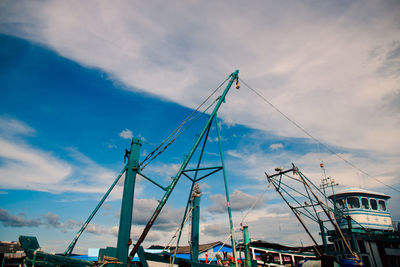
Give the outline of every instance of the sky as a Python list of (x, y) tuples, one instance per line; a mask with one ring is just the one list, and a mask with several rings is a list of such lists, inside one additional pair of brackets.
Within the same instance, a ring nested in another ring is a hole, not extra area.
[[(0, 1), (0, 240), (17, 240), (19, 235), (35, 235), (45, 251), (62, 253), (124, 166), (123, 157), (132, 137), (142, 139), (141, 156), (142, 160), (236, 69), (240, 70), (241, 88), (230, 91), (218, 113), (234, 223), (236, 227), (245, 218), (251, 238), (291, 245), (312, 243), (279, 197), (268, 185), (263, 172), (272, 173), (276, 167), (290, 168), (292, 162), (317, 185), (323, 176), (319, 163), (324, 160), (326, 173), (340, 184), (339, 188), (358, 187), (391, 195), (389, 207), (394, 220), (400, 220), (400, 140), (400, 5), (398, 1), (255, 1), (244, 3), (237, 1), (150, 1)], [(229, 231), (222, 174), (201, 181), (201, 243), (227, 240)], [(120, 181), (78, 242), (74, 252), (85, 253), (89, 247), (116, 246), (122, 187)], [(165, 186), (169, 184), (193, 144), (207, 117), (207, 112), (193, 123), (168, 150), (146, 167), (143, 173)], [(144, 245), (168, 243), (177, 228), (187, 200), (190, 183), (182, 177)], [(136, 239), (164, 192), (138, 177), (135, 190), (132, 237)], [(209, 136), (203, 164), (210, 166), (220, 164), (215, 124)], [(264, 100), (247, 87), (245, 83), (262, 95)], [(187, 245), (187, 228), (181, 245)], [(219, 90), (209, 101), (215, 100), (223, 91)], [(295, 126), (293, 121), (319, 142)], [(244, 217), (258, 198), (257, 205)]]

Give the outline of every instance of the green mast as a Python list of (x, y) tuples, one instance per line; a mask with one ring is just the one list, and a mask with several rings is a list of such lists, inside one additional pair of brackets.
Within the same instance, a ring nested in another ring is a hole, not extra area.
[(235, 258), (235, 263), (237, 267), (237, 261), (236, 246), (233, 233), (234, 230), (232, 218), (230, 201), (229, 196), (228, 184), (227, 181), (225, 168), (223, 154), (220, 136), (220, 133), (217, 121), (215, 117), (219, 146), (220, 154), (221, 158), (221, 162), (223, 169), (224, 184), (226, 196), (228, 214), (229, 218), (230, 226), (230, 234), (232, 246), (233, 257)]
[[(159, 204), (144, 229), (141, 235), (135, 245), (130, 254), (131, 259), (135, 254), (147, 235), (150, 229), (166, 203), (173, 190), (186, 168), (192, 157), (199, 145), (212, 123), (221, 105), (225, 100), (225, 98), (234, 81), (238, 81), (239, 70), (237, 70), (230, 75), (229, 81), (223, 93), (219, 99), (217, 103), (209, 117), (202, 131), (196, 140), (190, 151), (188, 155), (182, 164), (179, 170), (173, 179), (171, 183), (167, 188), (167, 190), (161, 200)], [(233, 248), (236, 244), (232, 244)]]
[(190, 260), (196, 262), (198, 262), (199, 250), (199, 232), (200, 210), (200, 190), (198, 184), (196, 184), (192, 194), (192, 205), (193, 209), (192, 214), (192, 219), (191, 240), (191, 246)]
[(122, 199), (120, 217), (120, 221), (118, 233), (117, 250), (117, 258), (125, 267), (128, 262), (128, 256), (129, 242), (131, 229), (133, 204), (135, 183), (136, 175), (138, 171), (141, 141), (138, 139), (133, 138), (131, 142), (131, 148), (129, 157), (127, 167), (125, 178), (123, 195)]

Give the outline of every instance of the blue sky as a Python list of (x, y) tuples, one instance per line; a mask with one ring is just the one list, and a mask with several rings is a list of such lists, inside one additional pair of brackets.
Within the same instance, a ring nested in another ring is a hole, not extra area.
[[(399, 77), (400, 41), (398, 3), (389, 1), (378, 3), (367, 1), (313, 3), (309, 1), (282, 3), (256, 1), (245, 6), (235, 3), (231, 5), (222, 1), (204, 5), (195, 1), (183, 4), (99, 1), (90, 3), (46, 1), (5, 1), (0, 4), (0, 220), (0, 240), (16, 240), (19, 234), (37, 235), (40, 243), (46, 250), (62, 252), (123, 166), (123, 154), (131, 135), (143, 139), (142, 154), (143, 158), (174, 129), (235, 69), (240, 69), (240, 78), (255, 88), (292, 119), (332, 149), (370, 175), (398, 189), (400, 116)], [(355, 186), (386, 193), (392, 196), (390, 208), (395, 219), (399, 220), (400, 194), (353, 168), (310, 139), (243, 85), (240, 90), (232, 89), (220, 110), (222, 137), (235, 222), (239, 222), (246, 211), (267, 186), (264, 175), (278, 166), (289, 167), (292, 161), (317, 184), (322, 175), (318, 162), (324, 160), (328, 173), (344, 187)], [(310, 242), (273, 191), (269, 189), (261, 202), (247, 219), (251, 237), (291, 245)], [(224, 240), (227, 235), (227, 218), (224, 209), (221, 175), (202, 183), (202, 242)], [(117, 186), (76, 247), (77, 252), (85, 252), (90, 247), (115, 245), (122, 186)], [(164, 185), (169, 183), (204, 123), (204, 116), (177, 140), (171, 148), (145, 169), (145, 173)], [(155, 230), (150, 232), (148, 243), (166, 243), (176, 228), (186, 200), (188, 181), (181, 180)], [(140, 178), (136, 188), (136, 195), (133, 237), (137, 235), (163, 192)], [(212, 132), (205, 160), (207, 164), (218, 164), (216, 135)], [(222, 16), (220, 11), (229, 9), (233, 12), (228, 16)]]

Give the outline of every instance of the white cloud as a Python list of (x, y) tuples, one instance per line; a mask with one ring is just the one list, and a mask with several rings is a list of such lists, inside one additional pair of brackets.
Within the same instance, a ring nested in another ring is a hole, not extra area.
[(133, 134), (131, 130), (127, 129), (126, 129), (122, 131), (121, 131), (119, 135), (121, 138), (126, 139), (131, 139), (133, 136)]
[(283, 144), (279, 143), (275, 143), (277, 144), (272, 144), (268, 147), (272, 150), (276, 150), (282, 148), (283, 148)]
[[(45, 44), (61, 55), (76, 61), (86, 66), (100, 68), (125, 85), (128, 90), (142, 90), (190, 107), (196, 106), (229, 73), (237, 67), (241, 70), (240, 77), (258, 90), (284, 112), (323, 142), (345, 148), (350, 152), (339, 154), (389, 184), (395, 183), (399, 172), (400, 122), (398, 54), (400, 30), (398, 17), (399, 5), (396, 1), (371, 1), (365, 1), (311, 3), (303, 2), (290, 3), (257, 1), (245, 5), (220, 1), (205, 5), (200, 2), (114, 2), (50, 1), (2, 2), (1, 10), (2, 32), (15, 35)], [(272, 172), (275, 166), (289, 166), (292, 161), (317, 183), (322, 174), (318, 164), (323, 157), (329, 175), (344, 185), (371, 188), (380, 185), (326, 152), (295, 154), (285, 150), (271, 156), (260, 149), (228, 150), (227, 168), (255, 182), (249, 186), (259, 187), (265, 180), (264, 171)], [(242, 85), (241, 89), (231, 91), (219, 113), (228, 125), (241, 124), (284, 136), (305, 137), (305, 135)], [(16, 178), (21, 165), (13, 165), (15, 159), (33, 170), (30, 176), (21, 179), (40, 179), (51, 184), (62, 180), (77, 169), (48, 153), (19, 143), (6, 143), (9, 149), (2, 156), (12, 159), (1, 169), (10, 178)], [(277, 237), (286, 231), (270, 227), (268, 237)], [(32, 176), (38, 173), (57, 176), (49, 182), (41, 176)], [(82, 187), (97, 193), (104, 185), (92, 186)], [(266, 226), (261, 217), (254, 225), (255, 230)], [(34, 134), (27, 128), (16, 126), (16, 132)], [(177, 168), (160, 164), (160, 170), (171, 172)], [(228, 9), (235, 15), (220, 17), (220, 11)], [(104, 184), (112, 173), (105, 171), (101, 180)], [(122, 138), (132, 138), (132, 132), (127, 129)], [(280, 218), (283, 226), (294, 218)], [(279, 225), (277, 219), (267, 225)], [(80, 173), (90, 178), (90, 171)], [(89, 171), (96, 165), (88, 162)], [(16, 157), (24, 151), (25, 156)]]
[[(24, 139), (17, 135), (30, 135), (36, 131), (23, 122), (13, 119), (5, 117), (0, 117), (2, 124), (2, 130), (0, 133), (0, 158), (2, 161), (0, 168), (0, 188), (9, 189), (24, 189), (51, 192), (53, 193), (68, 192), (105, 193), (105, 188), (109, 187), (117, 176), (115, 172), (101, 166), (74, 148), (70, 148), (66, 149), (65, 158), (71, 157), (72, 160), (62, 159), (59, 157), (55, 156), (53, 152), (43, 150), (26, 143)], [(116, 187), (109, 198), (121, 198), (121, 187)], [(142, 186), (138, 186), (136, 191), (140, 192)]]
[[(13, 28), (3, 28), (4, 32), (31, 39), (45, 44), (64, 56), (86, 65), (100, 68), (127, 85), (129, 90), (143, 90), (191, 107), (200, 102), (217, 83), (236, 67), (241, 69), (241, 77), (250, 83), (286, 113), (323, 141), (354, 148), (362, 148), (395, 152), (399, 150), (399, 112), (388, 111), (386, 97), (399, 91), (398, 54), (399, 39), (398, 2), (355, 1), (342, 4), (327, 2), (316, 5), (307, 2), (279, 3), (256, 1), (246, 5), (217, 2), (209, 5), (193, 2), (184, 4), (176, 2), (162, 3), (122, 2), (112, 3), (106, 2), (56, 1), (15, 3), (11, 2), (4, 4), (2, 21)], [(229, 123), (238, 123), (288, 136), (305, 136), (242, 85), (242, 89), (231, 92), (220, 114)], [(228, 8), (234, 14), (240, 15), (225, 17), (218, 16), (219, 12)]]
[(0, 135), (8, 137), (19, 135), (33, 135), (36, 131), (28, 125), (20, 121), (7, 116), (0, 116)]
[[(258, 195), (253, 195), (247, 194), (241, 191), (236, 189), (230, 195), (230, 199), (231, 207), (232, 211), (242, 211), (250, 209), (251, 207), (256, 209), (259, 208), (261, 203), (257, 201), (259, 197)], [(219, 194), (209, 196), (209, 198), (214, 203), (207, 209), (211, 213), (221, 213), (226, 212), (227, 209), (226, 196)]]
[[(265, 144), (260, 141), (266, 138), (256, 133), (247, 137), (248, 143), (236, 148), (236, 150), (230, 150), (226, 152), (227, 157), (225, 162), (227, 169), (250, 182), (245, 187), (253, 190), (260, 186), (259, 183), (266, 183), (264, 172), (271, 174), (275, 173), (275, 167), (287, 169), (291, 168), (291, 162), (300, 168), (300, 170), (316, 184), (319, 185), (323, 173), (319, 165), (322, 159), (325, 166), (326, 174), (332, 177), (342, 186), (370, 189), (377, 191), (386, 192), (391, 196), (394, 192), (374, 179), (376, 178), (387, 184), (398, 186), (399, 158), (393, 154), (374, 152), (352, 151), (338, 154), (341, 158), (337, 156), (329, 153), (321, 152), (315, 145), (315, 149), (309, 148), (303, 151), (286, 149), (287, 150), (276, 150), (272, 153), (268, 150), (263, 149)], [(362, 173), (342, 160), (342, 158), (352, 163), (360, 169), (366, 171), (369, 175)], [(303, 143), (299, 140), (300, 148)]]
[(0, 168), (0, 175), (1, 185), (3, 188), (14, 189), (21, 188), (39, 190), (46, 190), (41, 186), (46, 185), (54, 185), (59, 183), (71, 174), (72, 169), (70, 165), (63, 161), (55, 157), (50, 153), (29, 146), (24, 144), (19, 144), (0, 138), (0, 147), (3, 147), (0, 151), (0, 158), (4, 159), (4, 163)]

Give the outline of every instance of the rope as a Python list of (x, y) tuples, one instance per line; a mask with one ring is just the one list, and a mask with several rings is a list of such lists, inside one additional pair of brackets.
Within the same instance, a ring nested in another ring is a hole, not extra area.
[[(323, 206), (330, 211), (328, 212), (334, 213), (332, 214), (339, 213), (340, 217), (344, 218), (345, 220), (346, 216), (343, 214), (345, 213), (341, 210), (337, 210), (336, 213), (332, 208), (328, 206), (327, 202), (323, 202), (322, 200), (319, 200), (322, 207)], [(362, 228), (362, 229), (367, 230), (365, 227), (358, 222), (356, 220), (352, 219), (356, 224)], [(295, 178), (290, 176), (286, 174), (282, 174), (287, 177), (295, 180), (299, 182), (304, 183), (300, 180), (296, 179)], [(320, 191), (318, 187), (317, 187), (313, 184), (311, 184), (314, 188), (318, 190), (318, 192), (324, 196), (325, 198), (325, 195)], [(283, 184), (280, 185), (288, 187), (287, 185)], [(332, 202), (334, 206), (336, 204)]]
[(122, 265), (123, 263), (118, 261), (118, 258), (114, 257), (104, 256), (103, 260), (104, 260), (100, 266), (101, 267), (108, 266), (106, 265), (111, 264)]
[[(211, 264), (212, 262), (213, 261), (215, 257), (225, 245), (228, 240), (230, 239), (231, 235), (229, 234), (222, 244), (218, 251), (215, 253), (213, 257), (210, 261)], [(234, 260), (237, 261), (237, 259)]]
[[(166, 150), (176, 139), (192, 125), (195, 121), (199, 119), (202, 114), (203, 114), (218, 101), (219, 98), (218, 98), (216, 99), (215, 99), (213, 103), (212, 103), (201, 113), (197, 113), (195, 117), (190, 118), (190, 120), (186, 122), (186, 123), (190, 121), (191, 120), (193, 120), (192, 123), (187, 126), (187, 127), (175, 134), (175, 137), (166, 145), (154, 156), (142, 167), (141, 166), (141, 170), (142, 170), (156, 158)], [(153, 154), (156, 152), (156, 150), (155, 150), (148, 155)], [(144, 160), (143, 162), (140, 164), (143, 164)]]
[(254, 201), (251, 207), (250, 207), (245, 215), (245, 217), (244, 215), (240, 224), (242, 225), (245, 219), (249, 214), (262, 198), (265, 193), (269, 188), (271, 186), (272, 180), (268, 183), (268, 185), (262, 193), (255, 202)]
[(181, 129), (206, 102), (215, 94), (230, 77), (229, 77), (223, 81), (204, 101), (181, 123), (169, 136), (162, 141), (158, 147), (148, 154), (144, 160), (140, 163), (140, 167), (141, 166), (148, 160), (152, 157), (154, 153), (155, 153), (171, 138)]
[[(249, 208), (247, 212), (243, 217), (241, 221), (240, 225), (242, 225), (244, 221), (249, 214), (254, 208), (257, 204), (262, 198), (263, 196), (270, 186), (272, 182), (271, 180), (266, 188), (260, 195), (253, 203), (251, 207)], [(225, 240), (219, 250), (215, 253), (214, 257), (210, 260), (210, 264), (214, 259), (216, 254), (220, 253), (219, 252), (223, 247), (226, 243), (231, 237), (232, 236), (235, 229), (233, 229), (230, 234), (229, 233), (227, 237)], [(240, 226), (238, 227), (237, 225), (236, 229), (239, 228), (240, 228)], [(237, 262), (237, 259), (235, 259), (235, 262)]]
[(281, 111), (274, 105), (269, 101), (260, 93), (253, 88), (251, 87), (245, 82), (241, 79), (240, 80), (246, 87), (252, 91), (279, 113), (287, 120), (316, 142), (323, 147), (332, 154), (336, 156), (353, 168), (362, 173), (368, 177), (371, 178), (385, 186), (395, 191), (400, 192), (400, 190), (392, 186), (385, 183), (379, 179), (375, 177), (372, 176), (358, 167), (354, 164), (348, 160), (343, 157), (339, 154), (330, 148), (321, 141), (312, 135), (297, 123)]
[[(181, 231), (182, 231), (182, 227), (178, 227), (176, 231), (168, 243), (164, 248), (162, 251), (163, 252), (170, 248), (170, 246), (173, 241), (176, 237), (178, 232)], [(183, 224), (185, 224), (188, 219), (189, 218), (191, 213), (193, 209), (194, 208), (190, 208), (187, 214)]]
[[(297, 171), (301, 179), (302, 179), (305, 186), (308, 187), (308, 188), (314, 197), (315, 197), (319, 204), (327, 209), (327, 211), (325, 211), (328, 218), (330, 219), (330, 213), (332, 212), (331, 208), (320, 199), (312, 190), (308, 183), (305, 182), (302, 176), (303, 175), (298, 169)], [(334, 224), (335, 229), (338, 231), (341, 237), (343, 242), (346, 246), (349, 251), (353, 256), (359, 260), (360, 259), (357, 253), (356, 253), (352, 250), (345, 237), (336, 220), (335, 216), (333, 216)]]

